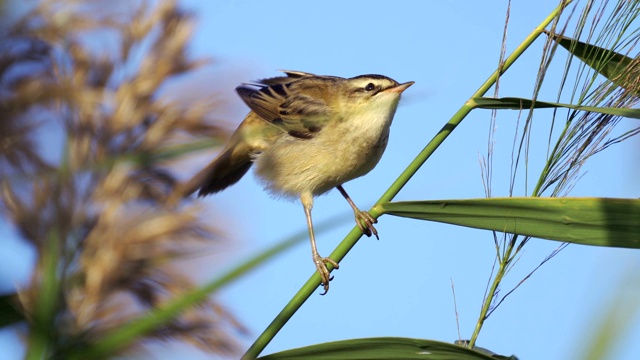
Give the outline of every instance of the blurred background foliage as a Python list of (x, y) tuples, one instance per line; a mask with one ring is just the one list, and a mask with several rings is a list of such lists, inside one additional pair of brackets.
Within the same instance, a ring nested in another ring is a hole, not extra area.
[[(171, 161), (189, 149), (214, 143), (226, 134), (212, 118), (212, 111), (222, 103), (209, 93), (192, 92), (177, 100), (165, 95), (175, 79), (188, 76), (208, 61), (192, 59), (187, 50), (193, 27), (193, 17), (172, 1), (142, 2), (118, 1), (69, 1), (47, 0), (35, 2), (10, 2), (4, 5), (0, 56), (0, 194), (3, 215), (13, 223), (22, 239), (36, 248), (37, 263), (29, 284), (18, 291), (17, 298), (3, 297), (3, 324), (18, 320), (17, 313), (27, 320), (22, 330), (28, 344), (27, 358), (64, 358), (69, 351), (82, 348), (149, 310), (195, 288), (191, 276), (175, 264), (175, 260), (204, 253), (214, 253), (225, 244), (214, 221), (200, 218), (201, 207), (191, 203), (168, 207), (166, 200), (176, 181)], [(177, 339), (190, 342), (206, 350), (226, 354), (239, 351), (233, 333), (243, 329), (221, 303), (210, 297), (138, 339), (133, 345), (140, 345), (147, 339)]]

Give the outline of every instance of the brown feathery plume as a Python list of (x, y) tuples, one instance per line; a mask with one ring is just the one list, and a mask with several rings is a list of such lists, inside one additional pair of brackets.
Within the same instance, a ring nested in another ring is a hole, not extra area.
[[(214, 230), (199, 219), (197, 206), (187, 203), (179, 207), (169, 207), (164, 204), (176, 181), (167, 162), (185, 152), (175, 150), (183, 143), (196, 137), (220, 137), (224, 133), (209, 121), (211, 112), (220, 103), (202, 98), (187, 104), (163, 99), (161, 89), (173, 78), (187, 74), (202, 64), (189, 59), (186, 49), (192, 30), (192, 19), (172, 1), (133, 5), (127, 1), (102, 1), (42, 0), (32, 11), (7, 29), (0, 39), (0, 202), (3, 212), (18, 228), (23, 238), (37, 248), (38, 260), (30, 284), (19, 292), (20, 303), (28, 320), (29, 351), (40, 338), (47, 337), (49, 355), (63, 358), (66, 350), (88, 345), (109, 331), (193, 288), (192, 282), (171, 263), (174, 259), (220, 243)], [(238, 349), (230, 332), (242, 328), (220, 304), (210, 300), (158, 328), (147, 339), (139, 339), (138, 345), (149, 338), (186, 340), (212, 352), (231, 353)]]

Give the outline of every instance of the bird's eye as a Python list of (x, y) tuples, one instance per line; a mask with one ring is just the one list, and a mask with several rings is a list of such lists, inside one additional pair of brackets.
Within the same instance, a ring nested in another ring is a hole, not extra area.
[(365, 91), (371, 91), (375, 89), (375, 85), (372, 83), (368, 83), (365, 88)]

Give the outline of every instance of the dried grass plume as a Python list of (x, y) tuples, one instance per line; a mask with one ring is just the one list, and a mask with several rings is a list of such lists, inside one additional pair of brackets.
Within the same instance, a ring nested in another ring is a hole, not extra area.
[[(194, 287), (189, 278), (171, 263), (175, 258), (207, 248), (211, 252), (222, 243), (213, 228), (199, 217), (199, 209), (188, 202), (176, 207), (166, 206), (165, 201), (176, 182), (169, 162), (185, 152), (179, 147), (198, 138), (213, 138), (223, 133), (211, 120), (211, 112), (218, 104), (214, 100), (200, 98), (190, 103), (165, 100), (161, 92), (174, 78), (187, 75), (203, 63), (189, 59), (187, 48), (193, 25), (192, 18), (172, 1), (155, 2), (42, 0), (25, 16), (3, 30), (0, 43), (0, 205), (4, 216), (14, 223), (23, 238), (37, 249), (38, 259), (30, 284), (19, 292), (20, 303), (29, 320), (27, 339), (34, 339), (30, 333), (53, 331), (49, 336), (52, 355), (62, 358), (69, 348), (89, 345), (108, 331)], [(138, 344), (153, 338), (186, 340), (206, 350), (221, 353), (232, 353), (237, 349), (232, 333), (242, 328), (220, 304), (210, 300), (156, 330), (146, 339), (139, 339)]]

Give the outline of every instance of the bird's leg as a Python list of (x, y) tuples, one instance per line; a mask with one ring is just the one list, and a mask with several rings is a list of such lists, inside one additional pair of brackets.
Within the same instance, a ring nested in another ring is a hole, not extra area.
[(327, 257), (322, 257), (318, 252), (315, 239), (312, 221), (311, 212), (313, 205), (313, 196), (310, 192), (301, 194), (300, 198), (303, 205), (306, 217), (311, 244), (312, 257), (318, 272), (320, 274), (322, 281), (321, 285), (323, 286), (325, 292), (320, 295), (326, 294), (329, 288), (329, 283), (332, 278), (326, 263), (331, 264), (337, 270), (339, 267), (338, 263)]
[(342, 186), (343, 185), (339, 185), (335, 188), (337, 188), (353, 209), (355, 216), (355, 220), (357, 225), (363, 234), (369, 237), (373, 234), (379, 239), (378, 233), (373, 224), (377, 223), (377, 219), (373, 218), (367, 211), (361, 211), (355, 204)]

